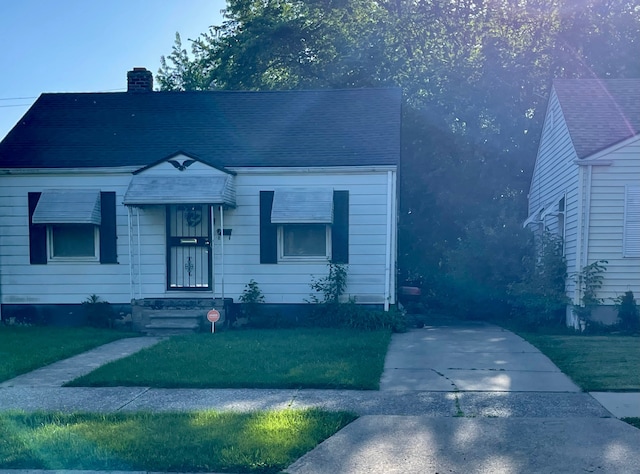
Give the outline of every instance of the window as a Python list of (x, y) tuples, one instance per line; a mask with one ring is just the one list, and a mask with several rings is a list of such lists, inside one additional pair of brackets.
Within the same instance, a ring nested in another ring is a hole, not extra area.
[(97, 226), (89, 224), (52, 224), (47, 227), (48, 248), (49, 252), (48, 254), (49, 260), (64, 260), (69, 259), (98, 260), (99, 242), (99, 230)]
[[(326, 200), (322, 198), (323, 206), (312, 205), (312, 200), (306, 199), (307, 206), (293, 206), (277, 204), (275, 215), (272, 211), (274, 206), (274, 191), (260, 191), (260, 236), (260, 264), (274, 264), (297, 261), (323, 260), (338, 264), (349, 264), (349, 191), (342, 190), (329, 192), (331, 207), (326, 206)], [(297, 189), (292, 192), (286, 192), (283, 196), (290, 197), (299, 192)], [(311, 222), (299, 222), (310, 217)], [(301, 207), (308, 207), (302, 212)], [(307, 213), (306, 217), (301, 213)]]
[(72, 261), (99, 262), (103, 264), (117, 264), (117, 240), (115, 192), (107, 192), (80, 190), (48, 190), (48, 191), (28, 193), (29, 243), (29, 259), (31, 264), (45, 264), (56, 261)]
[(293, 260), (326, 259), (330, 259), (331, 235), (331, 226), (322, 224), (287, 224), (278, 226), (278, 238), (279, 260)]

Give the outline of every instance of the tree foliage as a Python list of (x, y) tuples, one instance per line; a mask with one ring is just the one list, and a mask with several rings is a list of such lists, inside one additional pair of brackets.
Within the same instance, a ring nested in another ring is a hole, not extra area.
[[(397, 0), (228, 0), (223, 22), (192, 41), (189, 53), (178, 38), (172, 52), (163, 61), (157, 78), (163, 90), (194, 90), (227, 89), (258, 90), (314, 88), (401, 87), (404, 93), (401, 182), (400, 262), (402, 278), (442, 279), (445, 274), (458, 282), (480, 277), (474, 267), (492, 268), (501, 265), (499, 249), (513, 247), (517, 225), (524, 218), (525, 202), (549, 89), (554, 78), (640, 77), (640, 8), (631, 0)], [(493, 282), (504, 292), (513, 279), (511, 268), (502, 280)], [(473, 261), (457, 258), (475, 248), (478, 252)]]

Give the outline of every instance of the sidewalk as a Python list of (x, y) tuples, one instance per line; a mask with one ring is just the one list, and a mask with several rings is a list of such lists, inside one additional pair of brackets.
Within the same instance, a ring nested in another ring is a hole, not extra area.
[[(350, 410), (361, 417), (305, 455), (286, 470), (289, 474), (335, 473), (428, 473), (443, 472), (476, 473), (594, 472), (633, 472), (640, 463), (640, 431), (612, 417), (613, 410), (609, 403), (620, 403), (612, 394), (598, 398), (582, 392), (539, 351), (514, 334), (490, 324), (470, 324), (432, 327), (394, 335), (387, 355), (380, 391), (308, 390), (152, 389), (143, 387), (89, 388), (60, 387), (64, 382), (93, 370), (96, 366), (157, 342), (157, 338), (138, 338), (122, 340), (0, 384), (0, 405), (1, 409), (84, 411), (173, 411), (210, 409), (246, 411), (268, 409), (318, 407), (330, 410)], [(28, 471), (29, 474), (42, 474), (49, 471)], [(27, 471), (1, 471), (16, 474)], [(610, 412), (598, 402), (606, 403)]]

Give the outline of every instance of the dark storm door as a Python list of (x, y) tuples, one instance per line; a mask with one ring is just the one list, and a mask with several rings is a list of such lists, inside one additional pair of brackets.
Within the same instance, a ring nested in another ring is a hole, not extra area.
[(167, 205), (167, 286), (169, 290), (210, 290), (212, 274), (210, 206), (202, 204), (189, 204), (185, 205)]

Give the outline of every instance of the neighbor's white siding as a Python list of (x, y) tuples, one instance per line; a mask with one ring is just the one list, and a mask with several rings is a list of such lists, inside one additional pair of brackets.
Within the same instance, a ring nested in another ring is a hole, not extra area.
[(587, 264), (600, 260), (608, 260), (607, 270), (604, 274), (603, 286), (597, 295), (605, 300), (605, 304), (612, 304), (612, 299), (630, 289), (636, 296), (640, 296), (640, 257), (623, 257), (623, 237), (625, 185), (640, 185), (640, 139), (623, 147), (614, 150), (598, 159), (611, 161), (610, 166), (593, 166), (592, 171), (589, 239)]
[[(128, 246), (126, 237), (128, 231), (126, 209), (120, 205), (131, 175), (127, 173), (109, 175), (95, 174), (78, 175), (61, 173), (36, 175), (0, 175), (0, 283), (2, 290), (2, 304), (72, 304), (81, 303), (91, 294), (97, 294), (104, 300), (113, 303), (128, 303), (130, 298)], [(28, 193), (54, 189), (91, 189), (116, 192), (116, 220), (118, 240), (117, 245), (118, 264), (101, 264), (97, 262), (70, 263), (64, 262), (50, 262), (44, 265), (30, 265), (29, 255)]]
[[(575, 267), (577, 249), (579, 196), (578, 189), (578, 167), (574, 162), (577, 158), (556, 94), (552, 91), (549, 102), (529, 193), (528, 216), (553, 200), (566, 194), (565, 211), (565, 234), (564, 241), (568, 272), (571, 273)], [(554, 233), (558, 234), (558, 218), (554, 215), (548, 215), (544, 221), (545, 228)], [(575, 286), (573, 278), (568, 278), (566, 287), (567, 295), (572, 298)]]

